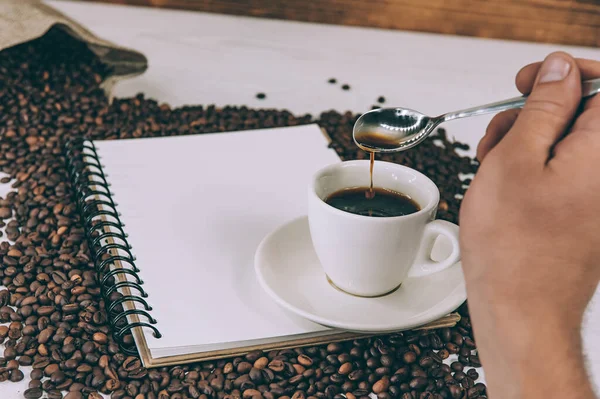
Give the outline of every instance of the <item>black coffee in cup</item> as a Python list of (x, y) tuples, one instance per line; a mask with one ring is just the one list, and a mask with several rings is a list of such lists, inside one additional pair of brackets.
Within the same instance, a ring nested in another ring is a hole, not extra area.
[(390, 190), (381, 188), (361, 187), (348, 188), (337, 191), (328, 196), (325, 200), (326, 203), (340, 210), (359, 215), (377, 217), (390, 217), (407, 215), (413, 213), (418, 212), (421, 208), (414, 200), (405, 194)]

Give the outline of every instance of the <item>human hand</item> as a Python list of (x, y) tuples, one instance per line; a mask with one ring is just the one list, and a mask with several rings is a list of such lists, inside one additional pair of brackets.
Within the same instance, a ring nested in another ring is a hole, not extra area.
[[(461, 249), (473, 325), (492, 398), (583, 397), (591, 394), (581, 358), (580, 326), (585, 309), (600, 280), (600, 214), (596, 212), (600, 199), (600, 94), (588, 99), (581, 110), (581, 80), (600, 77), (600, 62), (573, 58), (566, 53), (553, 53), (543, 62), (529, 65), (520, 71), (516, 79), (517, 88), (524, 94), (531, 93), (523, 109), (503, 112), (492, 119), (476, 153), (481, 165), (462, 203), (460, 218)], [(535, 353), (542, 353), (544, 358), (530, 363), (522, 356), (540, 356)], [(572, 391), (574, 383), (581, 391)]]

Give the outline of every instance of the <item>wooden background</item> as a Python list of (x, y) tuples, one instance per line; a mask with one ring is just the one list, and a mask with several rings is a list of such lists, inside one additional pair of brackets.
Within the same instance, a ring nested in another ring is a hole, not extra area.
[(374, 27), (503, 39), (600, 47), (600, 0), (94, 0), (111, 3), (183, 9), (228, 14), (344, 25)]

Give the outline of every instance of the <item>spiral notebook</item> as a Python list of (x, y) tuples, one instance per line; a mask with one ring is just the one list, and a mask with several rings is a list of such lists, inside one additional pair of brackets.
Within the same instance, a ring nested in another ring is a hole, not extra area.
[[(306, 192), (310, 178), (317, 169), (340, 160), (323, 131), (316, 124), (291, 127), (181, 136), (100, 141), (73, 141), (66, 146), (66, 155), (71, 179), (74, 186), (114, 336), (126, 353), (139, 355), (146, 368), (240, 355), (256, 349), (269, 350), (352, 339), (361, 335), (337, 330), (316, 324), (292, 314), (281, 308), (263, 292), (255, 278), (253, 264), (254, 252), (264, 236), (282, 224), (306, 213)], [(422, 328), (452, 325), (460, 318), (453, 314)]]

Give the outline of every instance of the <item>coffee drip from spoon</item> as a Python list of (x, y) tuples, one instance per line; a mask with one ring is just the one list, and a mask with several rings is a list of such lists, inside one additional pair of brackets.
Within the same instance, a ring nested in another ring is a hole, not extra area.
[[(403, 151), (414, 147), (424, 140), (442, 123), (456, 119), (475, 116), (517, 108), (522, 108), (525, 104), (527, 96), (522, 96), (444, 114), (434, 117), (429, 116), (408, 108), (383, 108), (375, 109), (365, 113), (358, 118), (353, 129), (353, 138), (358, 147), (370, 153), (386, 153)], [(582, 99), (600, 93), (600, 78), (582, 82)]]

